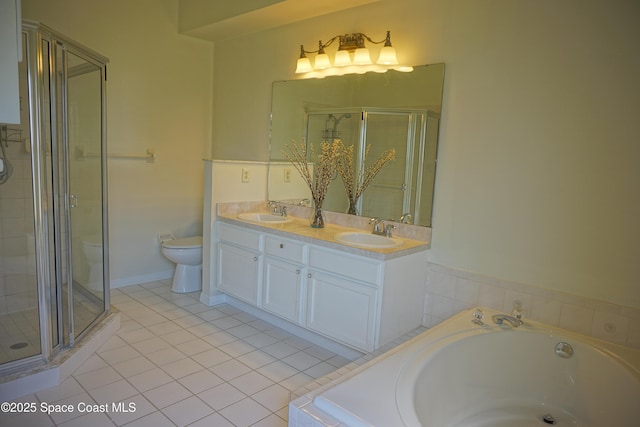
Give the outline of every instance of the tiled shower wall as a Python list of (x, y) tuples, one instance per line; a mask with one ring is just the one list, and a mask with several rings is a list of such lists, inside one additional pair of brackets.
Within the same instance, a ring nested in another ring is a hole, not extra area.
[(428, 327), (432, 327), (455, 314), (466, 309), (481, 306), (511, 313), (515, 300), (521, 303), (524, 317), (585, 335), (634, 348), (640, 349), (640, 310), (596, 300), (488, 277), (449, 268), (433, 263), (429, 264), (423, 324)]
[[(13, 167), (13, 172), (6, 183), (0, 185), (0, 314), (20, 311), (37, 306), (34, 238), (33, 231), (34, 227), (31, 164), (30, 155), (26, 150), (24, 141), (17, 142), (9, 141), (5, 147), (6, 156)], [(19, 126), (9, 126), (8, 139), (13, 140), (25, 140), (25, 132), (18, 132)]]

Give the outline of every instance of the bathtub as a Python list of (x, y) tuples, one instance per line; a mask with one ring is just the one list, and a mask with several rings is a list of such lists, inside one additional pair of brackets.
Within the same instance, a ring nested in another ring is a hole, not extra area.
[(484, 308), (483, 326), (472, 323), (474, 309), (459, 314), (367, 364), (343, 382), (322, 391), (313, 398), (313, 406), (341, 422), (340, 426), (361, 427), (369, 426), (490, 427), (558, 426), (603, 427), (640, 426), (640, 351), (605, 343), (583, 336), (528, 320), (517, 328), (494, 324), (491, 318), (495, 311)]

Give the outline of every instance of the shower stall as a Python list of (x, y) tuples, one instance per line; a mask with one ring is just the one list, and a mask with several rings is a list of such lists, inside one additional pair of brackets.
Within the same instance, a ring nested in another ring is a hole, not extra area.
[[(109, 292), (107, 227), (105, 82), (107, 59), (41, 24), (24, 21), (22, 29), (22, 60), (19, 64), (21, 112), (21, 124), (0, 124), (0, 279), (0, 381), (13, 373), (27, 371), (32, 367), (49, 363), (71, 349), (109, 314)], [(79, 150), (98, 154), (92, 157), (75, 155)]]
[[(431, 209), (439, 117), (438, 113), (424, 109), (384, 108), (361, 107), (340, 109), (315, 109), (306, 111), (306, 144), (313, 144), (315, 152), (319, 152), (321, 141), (341, 139), (346, 146), (354, 145), (354, 162), (356, 170), (368, 166), (386, 150), (393, 148), (396, 153), (395, 160), (386, 164), (357, 202), (357, 214), (365, 216), (399, 220), (403, 214), (415, 224), (427, 225), (431, 223)], [(341, 181), (338, 177), (331, 183), (324, 205), (325, 209), (341, 212), (348, 212), (349, 204)]]

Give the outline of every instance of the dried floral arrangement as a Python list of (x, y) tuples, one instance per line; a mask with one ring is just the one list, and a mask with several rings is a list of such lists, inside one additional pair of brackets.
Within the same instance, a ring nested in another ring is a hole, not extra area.
[[(292, 163), (310, 189), (315, 209), (321, 209), (323, 203), (336, 168), (337, 160), (341, 146), (341, 141), (337, 140), (333, 140), (333, 142), (323, 141), (320, 145), (321, 151), (316, 158), (313, 146), (311, 144), (307, 153), (307, 147), (305, 142), (297, 143), (293, 140), (291, 144), (287, 144), (282, 152), (286, 159)], [(311, 172), (309, 165), (309, 161), (313, 162), (313, 172)], [(309, 158), (306, 154), (310, 154)]]
[(349, 202), (348, 214), (357, 214), (356, 205), (358, 200), (376, 176), (387, 163), (395, 159), (396, 151), (392, 148), (384, 151), (380, 155), (373, 163), (366, 167), (366, 160), (370, 152), (371, 145), (367, 145), (362, 165), (356, 170), (354, 163), (354, 145), (345, 146), (341, 140), (334, 140), (339, 144), (336, 168), (338, 173), (343, 181)]

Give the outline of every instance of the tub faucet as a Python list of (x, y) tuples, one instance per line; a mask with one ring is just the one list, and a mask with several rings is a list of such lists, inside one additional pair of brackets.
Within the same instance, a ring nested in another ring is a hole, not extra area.
[(502, 325), (505, 321), (509, 323), (514, 329), (523, 324), (522, 320), (513, 316), (505, 314), (497, 314), (492, 316), (492, 319), (494, 323), (498, 325)]

